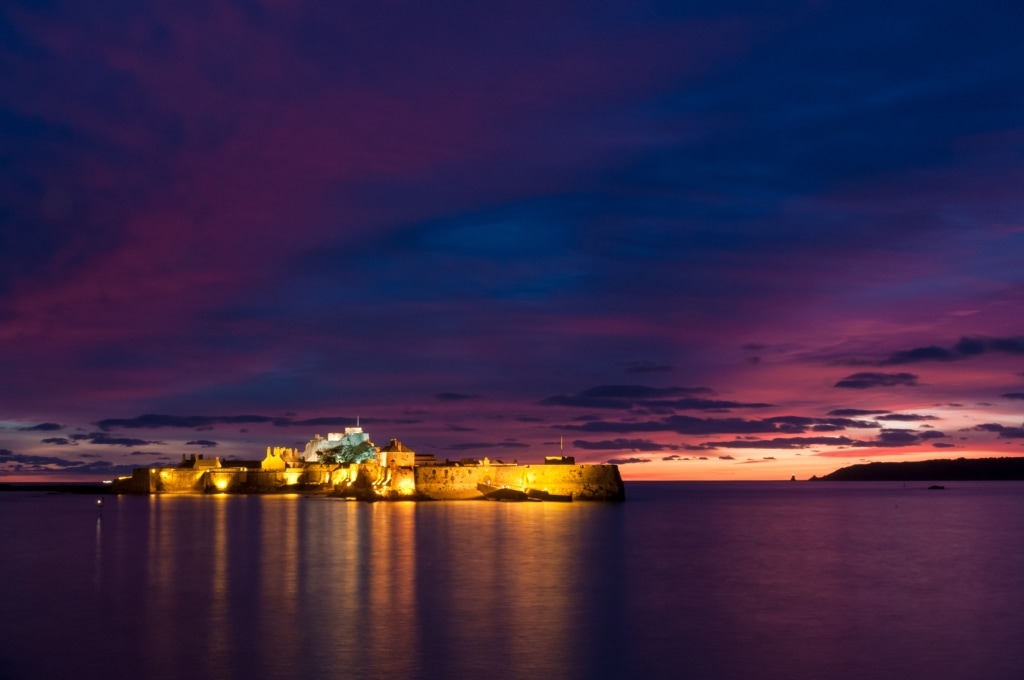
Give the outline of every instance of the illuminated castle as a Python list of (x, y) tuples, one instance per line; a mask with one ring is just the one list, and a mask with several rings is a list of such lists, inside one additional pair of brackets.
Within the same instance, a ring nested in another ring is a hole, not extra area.
[(624, 487), (616, 465), (575, 465), (570, 457), (551, 457), (538, 466), (470, 458), (440, 463), (431, 455), (419, 455), (394, 438), (383, 449), (374, 445), (369, 436), (359, 425), (326, 436), (315, 435), (300, 453), (296, 448), (268, 447), (263, 461), (205, 460), (201, 457), (184, 460), (175, 468), (141, 468), (113, 482), (116, 493), (315, 493), (366, 500), (400, 499), (465, 500), (492, 497), (498, 499), (624, 500)]

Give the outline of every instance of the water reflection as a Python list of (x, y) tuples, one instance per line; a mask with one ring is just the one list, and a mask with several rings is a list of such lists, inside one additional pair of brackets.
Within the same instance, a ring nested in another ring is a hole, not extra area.
[(589, 529), (588, 516), (596, 512), (613, 519), (615, 507), (574, 507), (552, 504), (477, 504), (424, 505), (417, 510), (430, 519), (421, 523), (417, 539), (421, 555), (430, 556), (417, 562), (421, 613), (419, 625), (425, 640), (419, 651), (421, 668), (440, 669), (458, 678), (513, 670), (522, 677), (559, 676), (569, 667), (584, 673), (595, 658), (592, 645), (596, 640), (591, 635), (595, 627), (606, 629), (613, 617), (604, 618), (601, 603), (617, 602), (614, 590), (623, 586), (595, 575), (614, 573), (615, 552), (600, 549), (610, 535), (596, 536)]
[(102, 516), (101, 514), (96, 518), (95, 535), (94, 564), (94, 589), (98, 591), (100, 589), (102, 580)]
[(217, 497), (154, 497), (150, 498), (144, 597), (148, 675), (170, 677), (191, 667), (206, 677), (227, 677), (249, 671), (272, 677), (308, 674), (335, 667), (354, 677), (415, 676), (422, 668), (436, 668), (464, 677), (499, 667), (515, 668), (526, 675), (555, 674), (568, 665), (588, 666), (589, 644), (613, 642), (595, 601), (623, 605), (623, 583), (611, 577), (622, 550), (610, 548), (607, 522), (599, 533), (587, 528), (586, 516), (614, 508), (565, 506), (560, 504), (412, 503), (364, 504), (329, 499)]
[(0, 678), (32, 677), (241, 679), (343, 677), (433, 678), (828, 677), (832, 679), (928, 677), (937, 680), (971, 677), (1016, 680), (1024, 670), (1019, 632), (1024, 626), (1024, 556), (1024, 496), (1019, 485), (911, 494), (896, 486), (761, 485), (656, 485), (634, 490), (627, 504), (365, 503), (302, 497), (123, 497), (111, 500), (100, 522), (92, 499), (0, 497), (0, 603)]

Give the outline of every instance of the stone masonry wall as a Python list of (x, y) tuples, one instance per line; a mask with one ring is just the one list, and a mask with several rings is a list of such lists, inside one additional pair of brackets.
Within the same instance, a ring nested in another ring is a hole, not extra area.
[(479, 465), (462, 467), (452, 466), (426, 466), (415, 468), (416, 490), (422, 496), (435, 499), (466, 499), (479, 498), (482, 494), (477, 487), (478, 483), (521, 490), (536, 489), (559, 495), (571, 495), (574, 500), (624, 500), (624, 487), (617, 466), (611, 465)]

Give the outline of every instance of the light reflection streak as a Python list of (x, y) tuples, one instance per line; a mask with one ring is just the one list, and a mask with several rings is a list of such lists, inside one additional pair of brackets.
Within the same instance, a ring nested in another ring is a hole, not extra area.
[[(221, 494), (213, 496), (213, 520), (212, 569), (210, 575), (210, 592), (207, 631), (208, 648), (203, 657), (209, 668), (208, 677), (225, 676), (230, 666), (228, 637), (231, 626), (228, 595), (229, 577), (229, 548), (231, 544), (229, 540), (227, 520), (228, 502), (244, 501), (244, 498), (230, 498)], [(195, 578), (202, 579), (203, 574), (194, 574)]]
[(100, 592), (102, 581), (102, 515), (97, 517), (96, 523), (95, 534), (94, 574), (94, 589)]

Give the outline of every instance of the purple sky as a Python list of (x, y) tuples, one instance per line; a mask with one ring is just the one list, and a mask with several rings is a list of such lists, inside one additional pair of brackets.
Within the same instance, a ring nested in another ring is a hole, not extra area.
[(564, 447), (581, 462), (621, 462), (626, 478), (738, 479), (806, 477), (857, 462), (1024, 454), (1024, 6), (1013, 3), (655, 2), (304, 2), (24, 3), (0, 6), (0, 476), (107, 479), (131, 466), (178, 461), (184, 452), (257, 459), (267, 445), (295, 445), (354, 423), (356, 417), (379, 445), (395, 437), (418, 452), (536, 462)]

